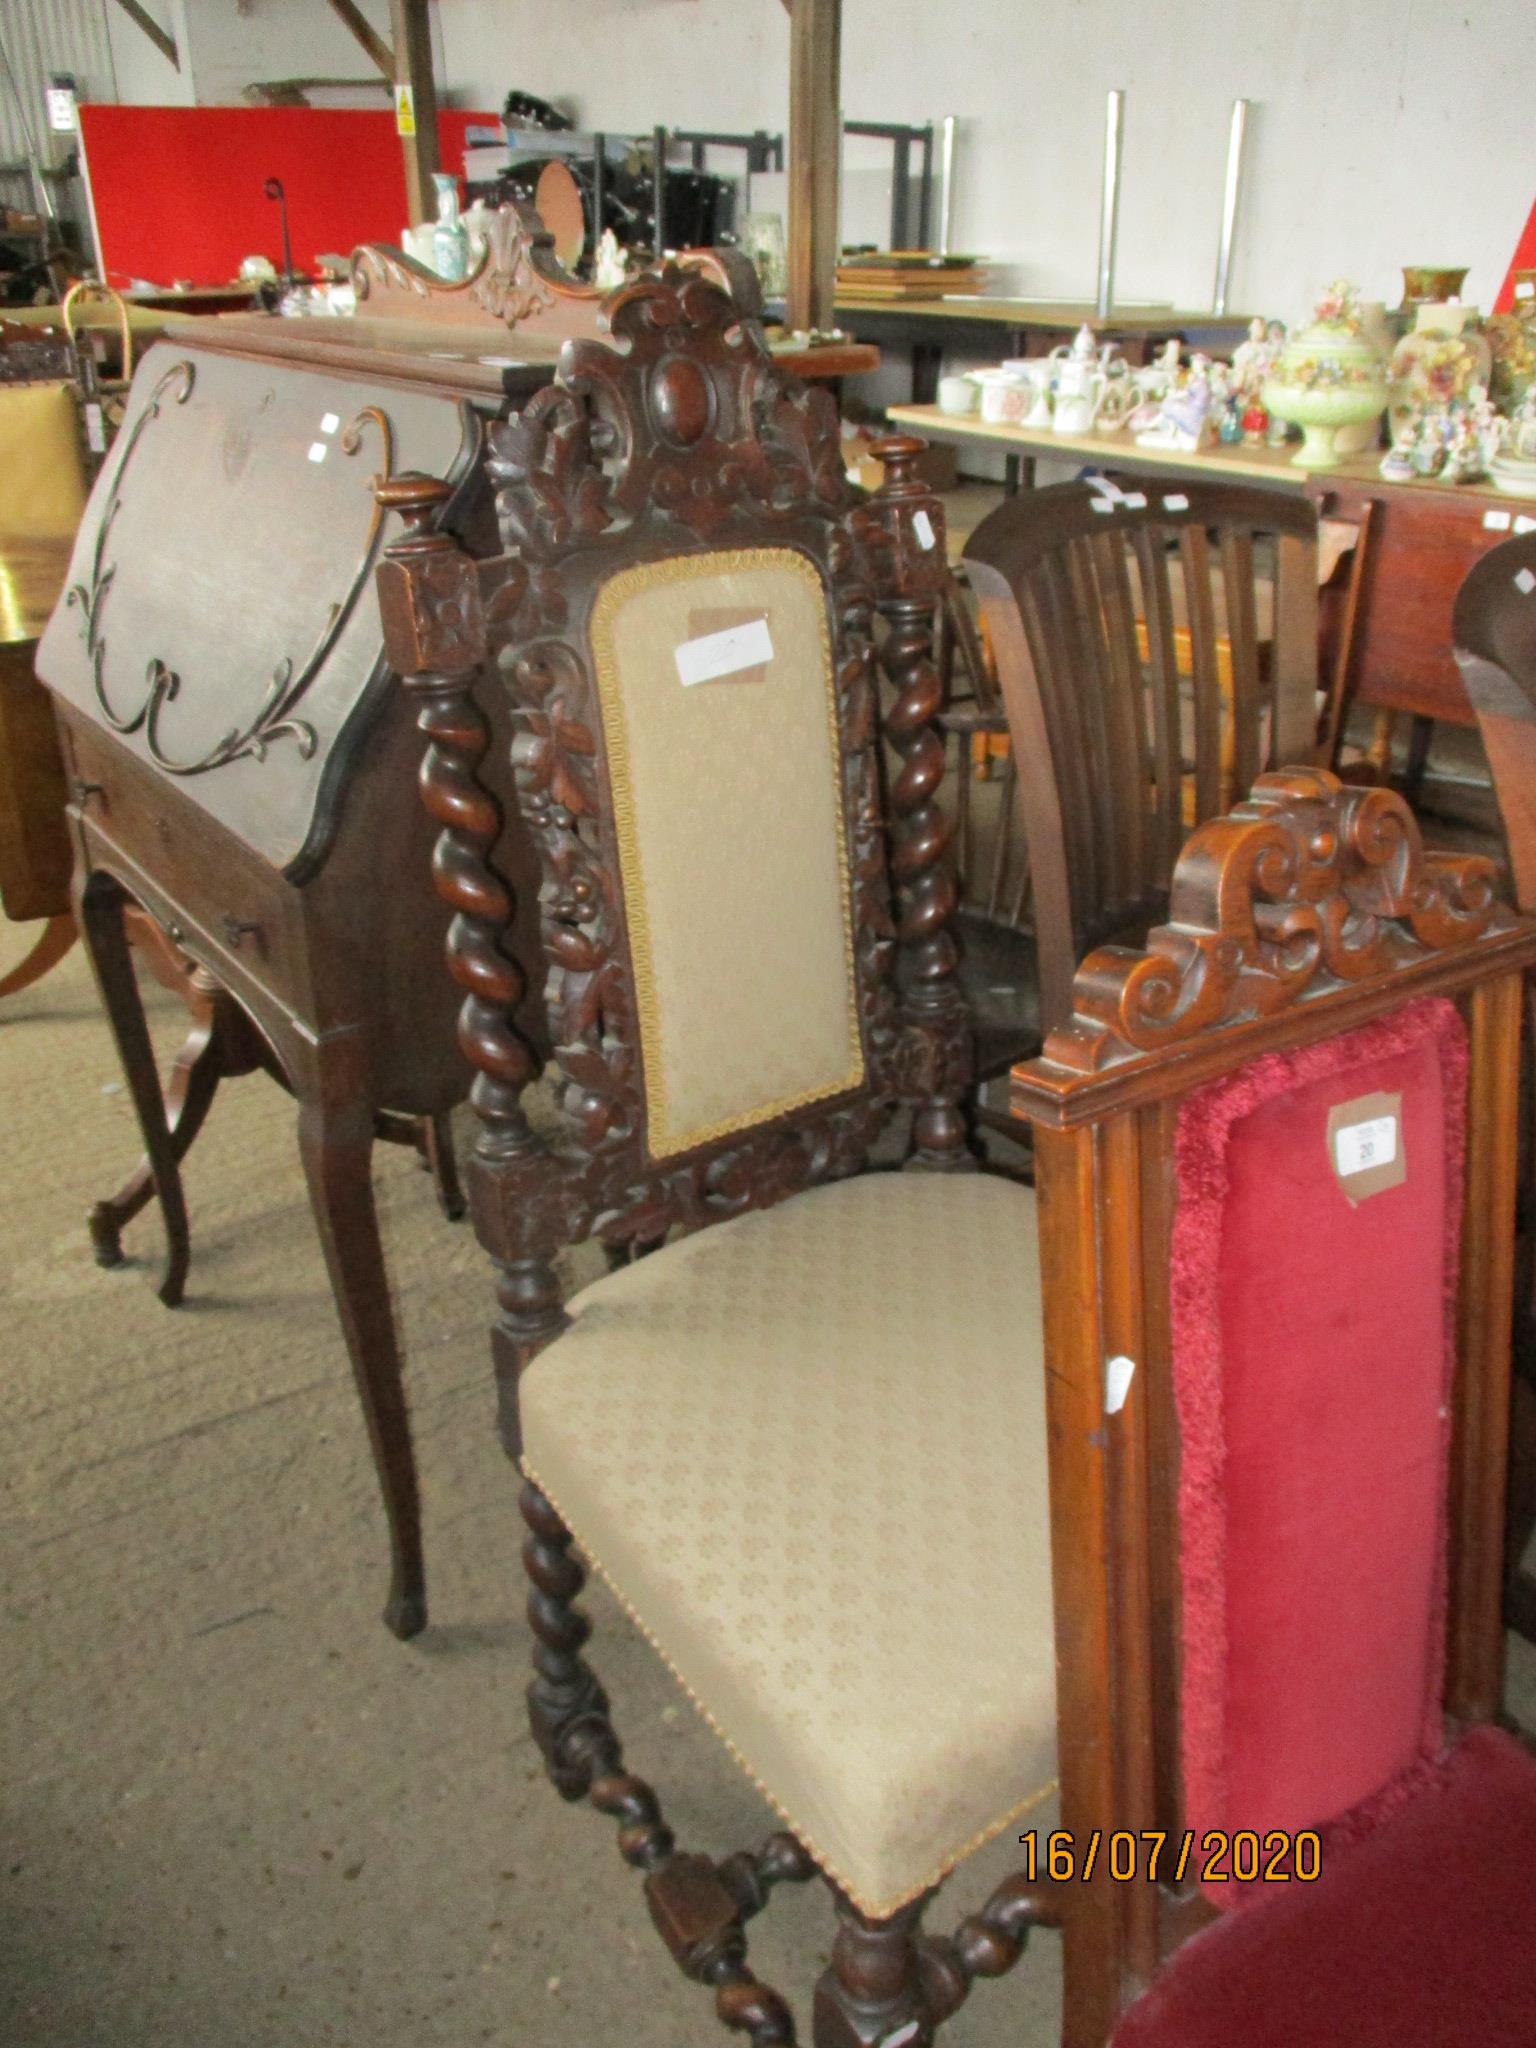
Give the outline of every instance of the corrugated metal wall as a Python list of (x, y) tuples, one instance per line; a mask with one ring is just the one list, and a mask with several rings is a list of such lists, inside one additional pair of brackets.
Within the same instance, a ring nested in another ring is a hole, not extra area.
[[(10, 168), (25, 161), (29, 138), (45, 165), (59, 161), (67, 138), (50, 136), (46, 126), (45, 87), (51, 71), (74, 73), (80, 97), (113, 100), (117, 95), (104, 9), (110, 0), (0, 0), (0, 48), (7, 63), (0, 67), (0, 167), (0, 202), (28, 209), (33, 203), (28, 179)], [(75, 211), (75, 197), (67, 188), (59, 193), (66, 210)]]
[[(46, 119), (43, 94), (48, 74), (54, 70), (74, 73), (81, 98), (116, 99), (116, 89), (105, 17), (106, 0), (0, 0), (0, 42), (25, 104), (26, 121), (39, 148), (44, 148)], [(24, 133), (8, 83), (0, 93), (0, 161), (13, 162), (25, 155)]]

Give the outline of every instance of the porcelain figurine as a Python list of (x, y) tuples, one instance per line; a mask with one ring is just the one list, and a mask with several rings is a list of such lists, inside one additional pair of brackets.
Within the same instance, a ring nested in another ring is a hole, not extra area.
[(593, 284), (599, 291), (607, 292), (616, 289), (625, 282), (627, 273), (626, 260), (612, 228), (605, 228), (599, 238), (593, 273)]
[(1284, 327), (1279, 321), (1267, 323), (1257, 315), (1249, 323), (1248, 338), (1233, 351), (1231, 379), (1235, 391), (1245, 399), (1256, 397), (1272, 368), (1284, 341)]
[(1208, 358), (1198, 354), (1192, 358), (1188, 382), (1165, 396), (1153, 427), (1136, 435), (1138, 445), (1171, 449), (1178, 452), (1193, 453), (1207, 445), (1213, 436), (1212, 392)]
[(1272, 414), (1301, 426), (1305, 439), (1293, 461), (1311, 470), (1335, 467), (1342, 458), (1335, 439), (1339, 426), (1374, 421), (1386, 408), (1389, 390), (1381, 355), (1364, 330), (1355, 289), (1342, 280), (1329, 287), (1317, 303), (1312, 323), (1287, 342), (1263, 388), (1263, 401)]
[(433, 182), (437, 192), (438, 217), (432, 233), (432, 265), (440, 277), (451, 282), (463, 281), (469, 274), (469, 249), (467, 232), (460, 216), (457, 180), (451, 173), (433, 173)]
[(1445, 466), (1446, 456), (1445, 422), (1443, 416), (1437, 413), (1429, 413), (1422, 417), (1410, 451), (1410, 461), (1415, 475), (1422, 478), (1432, 478), (1439, 475)]
[(1244, 438), (1242, 402), (1235, 391), (1227, 395), (1220, 407), (1217, 430), (1218, 442), (1224, 445), (1238, 445)]
[(1249, 398), (1241, 417), (1242, 440), (1248, 445), (1255, 446), (1263, 445), (1270, 422), (1269, 416), (1256, 394)]
[(1508, 451), (1518, 460), (1524, 462), (1536, 461), (1536, 389), (1529, 391), (1510, 420), (1507, 435)]

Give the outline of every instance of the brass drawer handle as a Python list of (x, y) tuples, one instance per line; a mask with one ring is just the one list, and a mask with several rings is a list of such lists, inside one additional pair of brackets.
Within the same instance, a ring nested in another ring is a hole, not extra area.
[(104, 785), (78, 777), (71, 782), (71, 793), (76, 806), (84, 810), (93, 796), (104, 795)]
[(239, 919), (227, 911), (221, 918), (221, 930), (225, 941), (231, 950), (238, 950), (246, 936), (258, 936), (261, 929), (259, 922)]

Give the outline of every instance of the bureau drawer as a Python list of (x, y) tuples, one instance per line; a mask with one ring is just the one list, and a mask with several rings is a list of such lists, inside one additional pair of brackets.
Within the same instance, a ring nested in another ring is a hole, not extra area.
[(119, 873), (125, 867), (146, 879), (146, 907), (166, 924), (180, 926), (182, 941), (217, 974), (244, 975), (304, 1017), (312, 1013), (303, 912), (296, 888), (190, 803), (167, 778), (149, 773), (111, 739), (65, 712), (63, 718), (72, 804), (95, 860)]

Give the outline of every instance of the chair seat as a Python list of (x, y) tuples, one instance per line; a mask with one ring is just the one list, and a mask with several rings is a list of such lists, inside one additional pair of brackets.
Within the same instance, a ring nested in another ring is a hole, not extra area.
[(551, 1500), (589, 1558), (792, 1831), (865, 1913), (888, 1915), (1055, 1788), (1055, 1688), (1038, 1255), (1033, 1191), (993, 1176), (868, 1173), (714, 1227), (594, 1283), (571, 1302), (572, 1327), (530, 1365), (521, 1382), (525, 1469)]
[(1273, 1886), (1254, 1905), (1226, 1915), (1180, 1949), (1116, 2029), (1112, 2048), (1419, 2048), (1526, 2048), (1536, 2039), (1536, 1976), (1531, 1969), (1531, 1931), (1536, 1902), (1536, 1761), (1507, 1735), (1482, 1727), (1461, 1740), (1434, 1783), (1362, 1841), (1333, 1851), (1325, 1840), (1317, 1881)]

